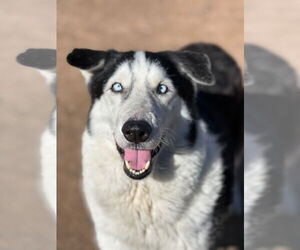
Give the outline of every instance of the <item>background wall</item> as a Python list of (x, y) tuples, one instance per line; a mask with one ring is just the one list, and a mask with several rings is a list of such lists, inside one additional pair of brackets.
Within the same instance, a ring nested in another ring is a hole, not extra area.
[(58, 21), (57, 25), (58, 35), (58, 153), (58, 249), (63, 250), (96, 249), (94, 245), (94, 234), (87, 211), (84, 206), (81, 190), (81, 161), (80, 152), (81, 136), (84, 126), (89, 106), (89, 98), (82, 78), (78, 70), (66, 64), (65, 56), (74, 48), (107, 49), (113, 48), (119, 50), (150, 50), (155, 51), (177, 49), (189, 43), (200, 41), (212, 42), (220, 45), (230, 52), (241, 65), (243, 58), (243, 0), (228, 0), (224, 1), (212, 0), (129, 0), (125, 1), (119, 0), (69, 0), (67, 1), (58, 1)]

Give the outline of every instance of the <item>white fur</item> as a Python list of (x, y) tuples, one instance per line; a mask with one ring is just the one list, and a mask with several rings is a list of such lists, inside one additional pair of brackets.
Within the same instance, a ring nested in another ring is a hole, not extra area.
[[(52, 212), (56, 215), (56, 135), (50, 132), (48, 128), (44, 131), (44, 132), (41, 138), (41, 159), (42, 173), (41, 171), (42, 179), (42, 186), (47, 202), (48, 203), (50, 207)], [(56, 118), (53, 119), (55, 119), (55, 124), (56, 122)], [(54, 115), (56, 116), (56, 112)]]
[[(56, 158), (57, 160), (56, 153), (56, 133), (49, 130), (51, 129), (47, 126), (43, 133), (41, 137), (40, 153), (41, 157), (41, 162), (42, 190), (46, 199), (48, 205), (53, 213), (56, 219), (56, 193), (57, 195), (56, 188)], [(48, 85), (56, 84), (56, 72), (55, 68), (51, 70), (38, 70), (45, 79)], [(56, 131), (56, 110), (52, 115), (51, 122), (52, 127), (55, 127), (55, 131)]]
[[(209, 237), (212, 225), (212, 213), (222, 187), (223, 168), (221, 163), (220, 148), (214, 136), (207, 131), (204, 124), (199, 122), (197, 126), (198, 130), (196, 142), (193, 148), (184, 148), (184, 138), (187, 131), (190, 118), (183, 101), (172, 91), (164, 96), (156, 96), (153, 91), (162, 80), (172, 90), (173, 86), (160, 65), (154, 62), (147, 61), (143, 52), (136, 52), (135, 61), (129, 66), (127, 61), (120, 66), (107, 82), (103, 96), (95, 102), (90, 114), (90, 123), (91, 133), (84, 131), (82, 144), (83, 178), (83, 187), (86, 199), (95, 227), (98, 245), (101, 250), (162, 250), (166, 249), (179, 250), (207, 250), (210, 244)], [(139, 181), (130, 179), (123, 171), (123, 160), (116, 149), (116, 142), (124, 148), (127, 142), (122, 137), (120, 126), (133, 115), (145, 119), (153, 126), (155, 131), (150, 141), (142, 145), (146, 148), (153, 148), (158, 144), (160, 136), (167, 132), (172, 139), (172, 143), (166, 143), (155, 160), (152, 173), (144, 179)], [(118, 94), (111, 92), (110, 87), (115, 82), (121, 82), (128, 96), (125, 102)]]
[(101, 60), (97, 65), (93, 67), (88, 70), (80, 70), (81, 73), (86, 83), (88, 83), (93, 75), (93, 73), (92, 72), (98, 69), (99, 69), (104, 66), (104, 60)]
[(45, 78), (47, 84), (49, 85), (55, 82), (56, 80), (56, 71), (55, 69), (49, 70), (40, 70), (39, 68), (38, 72)]
[(246, 249), (251, 249), (251, 245), (255, 237), (258, 233), (260, 223), (256, 220), (255, 207), (257, 204), (259, 199), (264, 195), (267, 188), (270, 176), (268, 175), (269, 170), (264, 153), (265, 147), (262, 146), (257, 137), (249, 133), (245, 133), (245, 143), (244, 147), (245, 153), (245, 161), (244, 184), (244, 233), (245, 245)]
[[(114, 142), (107, 140), (100, 141), (95, 139), (87, 133), (83, 135), (83, 181), (86, 198), (95, 226), (99, 246), (102, 250), (111, 249), (141, 249), (179, 249), (208, 249), (208, 235), (212, 225), (211, 214), (221, 188), (222, 177), (222, 167), (219, 160), (220, 159), (219, 150), (213, 137), (209, 134), (203, 134), (203, 138), (197, 140), (197, 148), (183, 155), (174, 154), (174, 164), (168, 168), (174, 168), (174, 179), (163, 182), (155, 179), (152, 175), (141, 181), (130, 180), (123, 172), (123, 162), (115, 148)], [(187, 198), (191, 198), (191, 203), (186, 202)], [(164, 167), (155, 165), (155, 168)]]

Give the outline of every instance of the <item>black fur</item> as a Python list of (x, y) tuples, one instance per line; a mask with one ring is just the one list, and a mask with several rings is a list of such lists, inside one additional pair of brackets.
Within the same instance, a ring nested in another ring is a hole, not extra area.
[(39, 69), (44, 70), (48, 70), (55, 69), (56, 65), (56, 51), (53, 49), (28, 49), (23, 53), (18, 55), (16, 59), (18, 63), (22, 64), (22, 65)]
[(174, 59), (179, 57), (174, 57), (172, 54), (173, 52), (159, 52), (161, 53), (146, 52), (146, 58), (152, 61), (158, 61), (162, 67), (163, 67), (166, 72), (168, 76), (172, 81), (176, 89), (178, 94), (185, 102), (189, 110), (191, 116), (195, 119), (197, 118), (197, 111), (195, 103), (195, 97), (194, 99), (195, 91), (193, 85), (190, 79), (183, 74), (179, 72), (178, 67), (178, 66), (174, 60)]
[(74, 49), (67, 57), (67, 61), (70, 65), (74, 66), (83, 70), (88, 70), (98, 65), (98, 64), (102, 59), (106, 60), (105, 59), (108, 53), (103, 51), (99, 51), (87, 49)]
[[(223, 153), (224, 171), (224, 186), (220, 197), (214, 211), (214, 216), (218, 224), (220, 223), (219, 219), (225, 220), (219, 232), (214, 232), (215, 243), (212, 247), (213, 250), (219, 245), (239, 245), (241, 250), (243, 247), (243, 211), (236, 221), (235, 226), (236, 237), (229, 241), (225, 234), (229, 230), (225, 225), (228, 218), (224, 217), (229, 206), (232, 201), (232, 189), (235, 181), (234, 177), (239, 178), (241, 188), (243, 185), (243, 157), (240, 155), (243, 154), (243, 108), (243, 83), (241, 71), (236, 63), (231, 56), (218, 46), (211, 44), (202, 44), (193, 44), (186, 47), (182, 50), (195, 51), (207, 54), (211, 62), (211, 71), (215, 78), (215, 85), (211, 86), (198, 85), (197, 98), (197, 105), (199, 118), (204, 120), (210, 130), (214, 133), (218, 135), (220, 143), (224, 145)], [(243, 194), (243, 188), (239, 191)], [(244, 207), (241, 207), (242, 212)], [(227, 226), (232, 228), (232, 225)]]
[(186, 137), (189, 143), (189, 146), (192, 147), (194, 146), (197, 136), (197, 125), (195, 121), (193, 121), (195, 120), (191, 121), (189, 130)]
[(134, 56), (134, 52), (126, 52), (120, 53), (113, 51), (109, 51), (107, 55), (106, 56), (106, 60), (104, 64), (103, 68), (100, 69), (94, 72), (93, 76), (89, 85), (89, 92), (91, 96), (92, 100), (94, 100), (100, 98), (103, 93), (103, 89), (106, 83), (111, 76), (115, 71), (120, 64), (125, 61), (128, 60), (128, 61), (133, 60)]

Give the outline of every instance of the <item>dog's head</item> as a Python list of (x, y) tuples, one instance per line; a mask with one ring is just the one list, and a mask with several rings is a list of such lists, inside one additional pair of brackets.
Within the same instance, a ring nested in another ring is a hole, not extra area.
[(87, 83), (92, 100), (92, 106), (88, 126), (89, 131), (100, 140), (109, 137), (115, 141), (116, 147), (124, 161), (124, 172), (133, 179), (142, 179), (150, 173), (154, 164), (154, 160), (161, 148), (169, 144), (177, 138), (188, 138), (187, 131), (180, 131), (185, 120), (185, 125), (192, 124), (197, 115), (195, 101), (197, 86), (214, 84), (214, 79), (210, 70), (210, 63), (208, 57), (201, 53), (186, 51), (168, 51), (156, 53), (148, 52), (118, 52), (113, 50), (107, 51), (98, 51), (86, 49), (76, 49), (68, 55), (67, 60), (70, 64), (80, 69)]

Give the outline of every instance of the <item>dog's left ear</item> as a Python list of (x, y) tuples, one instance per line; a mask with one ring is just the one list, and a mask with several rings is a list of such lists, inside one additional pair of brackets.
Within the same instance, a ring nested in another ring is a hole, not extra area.
[(198, 84), (203, 85), (210, 86), (215, 84), (215, 79), (212, 73), (211, 69), (211, 65), (208, 55), (197, 52), (187, 51), (175, 51), (173, 52), (167, 52), (169, 57), (173, 62), (176, 66), (178, 71), (185, 77), (192, 81), (196, 85)]
[(113, 51), (102, 51), (87, 49), (75, 49), (70, 53), (68, 54), (67, 58), (67, 62), (71, 65), (79, 69), (84, 77), (87, 84), (88, 84), (93, 74), (93, 72), (103, 69), (109, 55), (113, 53)]

